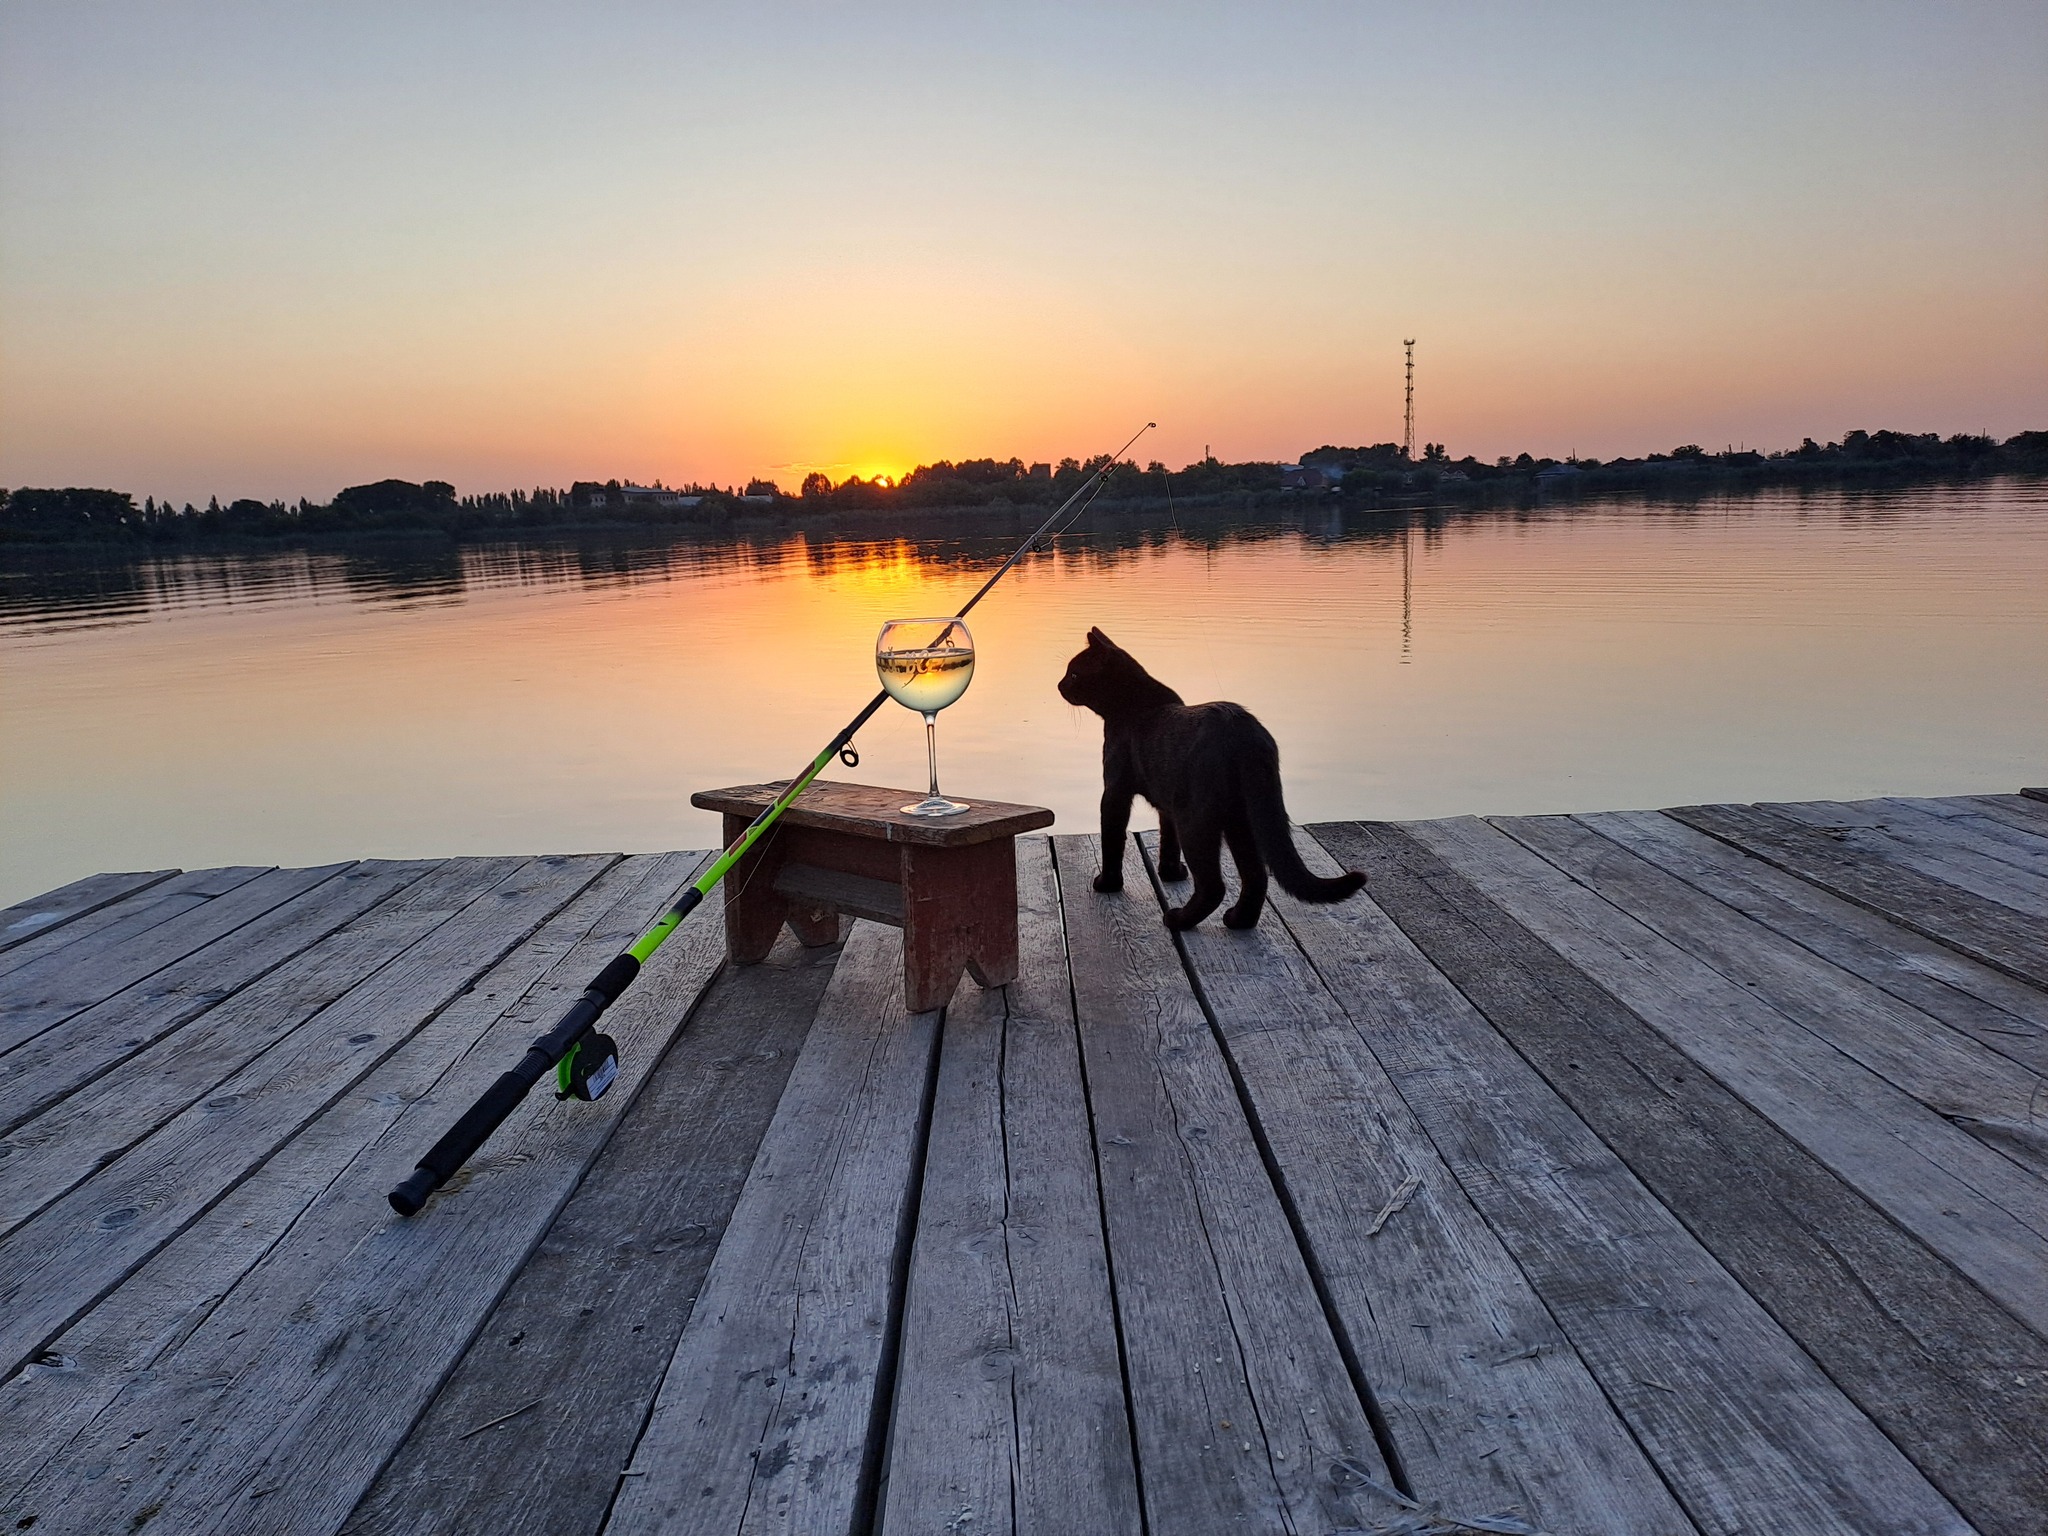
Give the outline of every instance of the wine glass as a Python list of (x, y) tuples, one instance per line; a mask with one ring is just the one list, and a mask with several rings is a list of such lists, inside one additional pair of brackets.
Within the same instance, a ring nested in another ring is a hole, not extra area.
[(972, 809), (969, 805), (945, 799), (940, 795), (936, 766), (935, 713), (959, 699), (972, 679), (975, 659), (973, 640), (964, 622), (956, 618), (912, 618), (891, 620), (882, 627), (876, 643), (876, 666), (883, 688), (897, 702), (923, 714), (927, 729), (930, 787), (926, 800), (900, 808), (906, 814), (931, 817), (956, 815)]

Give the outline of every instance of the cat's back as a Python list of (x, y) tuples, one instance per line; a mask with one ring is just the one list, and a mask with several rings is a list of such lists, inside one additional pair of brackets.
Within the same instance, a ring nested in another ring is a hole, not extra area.
[(1182, 705), (1165, 712), (1170, 718), (1162, 723), (1163, 745), (1192, 759), (1234, 758), (1243, 754), (1278, 754), (1273, 737), (1249, 710), (1231, 701), (1213, 701), (1192, 705)]

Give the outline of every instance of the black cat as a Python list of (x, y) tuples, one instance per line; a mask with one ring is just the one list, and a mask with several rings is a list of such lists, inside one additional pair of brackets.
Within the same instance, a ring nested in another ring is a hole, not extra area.
[(1104, 718), (1104, 790), (1101, 803), (1102, 870), (1093, 883), (1098, 892), (1121, 890), (1124, 846), (1133, 796), (1142, 794), (1158, 809), (1160, 823), (1160, 874), (1168, 882), (1194, 875), (1194, 889), (1185, 904), (1164, 913), (1169, 929), (1190, 929), (1217, 908), (1225, 894), (1220, 848), (1227, 840), (1242, 883), (1241, 897), (1224, 915), (1225, 926), (1244, 930), (1256, 925), (1265, 899), (1269, 869), (1285, 891), (1306, 902), (1330, 903), (1349, 897), (1366, 882), (1359, 872), (1323, 879), (1310, 872), (1293, 846), (1281, 788), (1277, 745), (1268, 731), (1244, 707), (1223, 701), (1190, 706), (1096, 628), (1089, 631), (1087, 646), (1072, 659), (1058, 689), (1068, 702), (1090, 708)]

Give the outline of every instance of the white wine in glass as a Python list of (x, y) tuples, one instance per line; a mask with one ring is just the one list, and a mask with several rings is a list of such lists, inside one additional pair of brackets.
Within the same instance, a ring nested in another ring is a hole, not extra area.
[(922, 714), (927, 727), (930, 788), (926, 800), (900, 808), (906, 815), (945, 816), (963, 813), (972, 807), (940, 796), (936, 766), (935, 713), (960, 699), (972, 679), (975, 659), (974, 643), (965, 623), (955, 618), (915, 618), (891, 620), (882, 627), (876, 643), (876, 666), (883, 689), (899, 703)]

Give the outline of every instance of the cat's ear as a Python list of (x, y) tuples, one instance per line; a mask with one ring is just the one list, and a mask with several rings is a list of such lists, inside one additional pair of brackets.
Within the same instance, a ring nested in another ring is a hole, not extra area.
[(1088, 644), (1094, 648), (1109, 648), (1113, 644), (1099, 627), (1091, 627), (1087, 636)]

